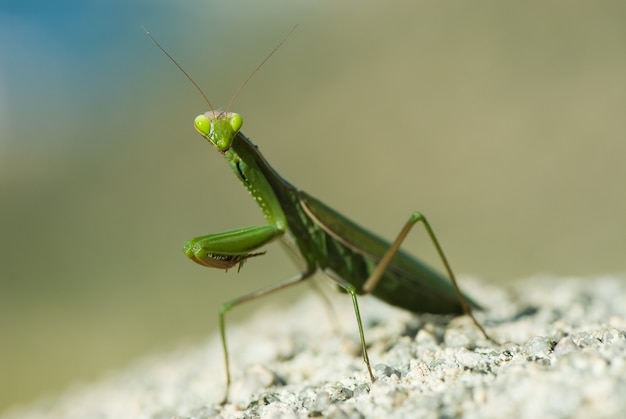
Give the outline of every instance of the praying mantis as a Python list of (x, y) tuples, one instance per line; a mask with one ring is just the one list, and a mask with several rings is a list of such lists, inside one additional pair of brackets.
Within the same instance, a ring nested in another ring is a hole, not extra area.
[[(305, 269), (289, 278), (274, 285), (241, 296), (225, 303), (219, 308), (219, 329), (224, 357), (226, 377), (226, 390), (222, 404), (227, 402), (232, 381), (229, 354), (226, 336), (225, 316), (234, 307), (303, 282), (319, 272), (324, 273), (351, 297), (357, 323), (363, 359), (371, 381), (375, 381), (368, 355), (357, 295), (370, 294), (392, 305), (417, 313), (450, 314), (467, 314), (486, 338), (491, 339), (472, 314), (472, 307), (480, 308), (477, 303), (461, 292), (451, 267), (428, 220), (421, 212), (413, 212), (394, 240), (390, 243), (365, 229), (312, 196), (297, 188), (279, 175), (257, 148), (241, 131), (243, 120), (239, 114), (229, 111), (234, 99), (249, 80), (283, 43), (287, 36), (264, 59), (238, 89), (225, 110), (216, 110), (198, 85), (156, 40), (146, 31), (148, 35), (161, 51), (178, 67), (200, 93), (210, 108), (208, 112), (196, 117), (194, 124), (197, 131), (223, 156), (234, 173), (259, 206), (267, 223), (197, 237), (185, 242), (184, 251), (188, 258), (202, 266), (227, 270), (236, 266), (240, 268), (247, 260), (264, 254), (263, 247), (277, 240), (285, 240), (304, 261)], [(402, 250), (401, 245), (413, 227), (418, 223), (422, 224), (446, 271), (447, 278)]]

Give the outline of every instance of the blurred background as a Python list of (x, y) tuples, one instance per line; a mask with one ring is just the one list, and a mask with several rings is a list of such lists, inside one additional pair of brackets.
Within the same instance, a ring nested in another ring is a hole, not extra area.
[[(231, 108), (244, 116), (244, 131), (286, 179), (383, 236), (392, 239), (413, 209), (423, 211), (430, 219), (457, 273), (503, 285), (540, 273), (577, 276), (624, 272), (626, 193), (626, 3), (620, 1), (520, 2), (358, 1), (198, 1), (40, 1), (2, 0), (0, 7), (0, 409), (47, 394), (54, 394), (74, 382), (93, 380), (111, 368), (121, 368), (142, 355), (201, 339), (213, 332), (220, 302), (292, 275), (296, 269), (280, 246), (271, 245), (266, 256), (249, 261), (240, 273), (205, 269), (187, 260), (181, 250), (185, 240), (198, 235), (264, 222), (260, 212), (217, 153), (193, 130), (193, 118), (208, 107), (182, 74), (150, 41), (141, 28), (143, 24), (184, 67), (217, 106), (224, 106), (241, 83), (296, 23), (300, 26), (246, 87)], [(423, 234), (415, 234), (406, 247), (438, 267), (437, 260)], [(258, 307), (310, 289), (305, 287), (234, 311), (228, 321), (240, 319)]]

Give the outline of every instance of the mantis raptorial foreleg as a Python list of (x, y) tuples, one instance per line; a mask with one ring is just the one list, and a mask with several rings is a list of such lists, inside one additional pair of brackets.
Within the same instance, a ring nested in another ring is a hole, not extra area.
[(224, 269), (228, 269), (238, 264), (241, 266), (248, 258), (264, 254), (264, 252), (252, 253), (270, 242), (282, 236), (283, 232), (275, 226), (269, 225), (262, 226), (251, 226), (220, 233), (206, 235), (194, 238), (186, 242), (183, 249), (186, 255), (194, 261), (204, 266)]

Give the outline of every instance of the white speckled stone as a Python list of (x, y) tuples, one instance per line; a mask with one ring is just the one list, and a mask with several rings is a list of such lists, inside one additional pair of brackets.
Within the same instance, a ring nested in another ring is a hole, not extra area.
[(517, 283), (508, 289), (465, 279), (460, 283), (489, 310), (476, 315), (498, 344), (487, 341), (465, 317), (451, 320), (449, 316), (413, 315), (367, 297), (360, 300), (369, 353), (377, 381), (371, 384), (359, 353), (358, 335), (349, 297), (339, 294), (333, 301), (342, 322), (336, 334), (322, 303), (313, 295), (284, 310), (267, 308), (255, 314), (251, 320), (228, 328), (233, 372), (232, 396), (228, 405), (219, 405), (224, 389), (224, 372), (219, 339), (215, 335), (202, 345), (148, 358), (127, 370), (111, 374), (99, 382), (73, 388), (58, 398), (36, 403), (7, 413), (2, 419), (73, 418), (301, 418), (317, 417), (340, 418), (430, 418), (453, 417), (482, 418), (619, 418), (626, 409), (626, 279), (598, 277), (577, 279), (540, 277)]

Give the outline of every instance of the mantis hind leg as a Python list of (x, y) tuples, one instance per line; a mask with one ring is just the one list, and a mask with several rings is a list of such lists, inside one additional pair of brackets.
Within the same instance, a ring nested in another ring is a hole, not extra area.
[(488, 335), (482, 326), (473, 315), (471, 307), (464, 296), (459, 287), (455, 276), (439, 242), (430, 224), (424, 215), (418, 212), (413, 212), (405, 224), (398, 235), (380, 261), (377, 266), (363, 286), (364, 293), (371, 293), (376, 287), (382, 278), (385, 271), (398, 251), (401, 245), (413, 227), (419, 222), (423, 224), (433, 245), (435, 248), (444, 266), (449, 278), (458, 297), (464, 313), (469, 316), (476, 326), (487, 339), (493, 341)]
[(233, 308), (242, 304), (273, 293), (284, 289), (301, 282), (309, 278), (315, 273), (315, 269), (310, 269), (302, 273), (296, 275), (282, 282), (239, 297), (225, 303), (220, 307), (219, 314), (219, 328), (225, 363), (226, 379), (226, 389), (224, 398), (220, 404), (225, 404), (228, 400), (231, 383), (231, 377), (229, 357), (225, 329), (225, 315)]

